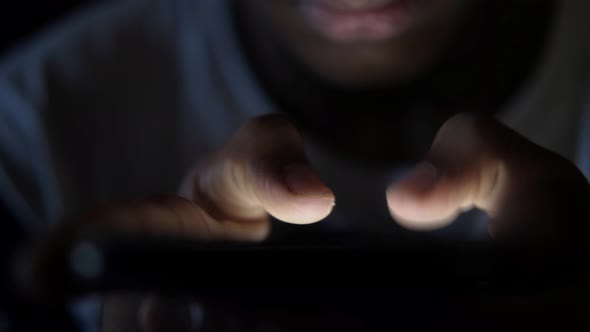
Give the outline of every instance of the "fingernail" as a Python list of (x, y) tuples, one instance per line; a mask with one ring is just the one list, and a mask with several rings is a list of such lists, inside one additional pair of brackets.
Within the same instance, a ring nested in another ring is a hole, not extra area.
[(425, 191), (431, 188), (436, 181), (438, 177), (438, 172), (436, 168), (431, 164), (426, 162), (422, 162), (414, 168), (415, 169), (402, 180), (402, 181), (413, 187), (416, 191)]
[(290, 165), (284, 168), (284, 177), (286, 184), (291, 192), (298, 195), (309, 196), (324, 196), (331, 195), (331, 191), (320, 179), (307, 163), (299, 163)]

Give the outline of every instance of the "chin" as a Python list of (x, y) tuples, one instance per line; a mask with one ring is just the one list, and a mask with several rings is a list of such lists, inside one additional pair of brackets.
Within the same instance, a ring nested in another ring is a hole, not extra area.
[(310, 47), (296, 51), (300, 61), (314, 73), (325, 81), (338, 85), (354, 87), (402, 83), (418, 79), (434, 65), (440, 58), (443, 40), (423, 42), (417, 39), (383, 45), (335, 45), (323, 44), (316, 48)]
[(342, 61), (331, 61), (327, 60), (314, 63), (307, 63), (307, 66), (318, 76), (323, 80), (339, 86), (348, 87), (365, 87), (398, 84), (402, 84), (419, 78), (431, 67), (432, 61), (410, 61), (413, 59), (403, 59), (397, 62), (391, 62), (383, 63), (379, 61), (361, 61), (352, 58), (350, 62)]

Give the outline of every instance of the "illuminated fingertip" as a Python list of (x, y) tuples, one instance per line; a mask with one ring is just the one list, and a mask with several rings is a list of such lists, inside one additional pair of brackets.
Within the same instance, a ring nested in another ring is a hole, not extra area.
[(326, 197), (298, 197), (288, 202), (285, 205), (268, 212), (274, 217), (282, 221), (289, 223), (302, 225), (316, 223), (326, 218), (332, 211), (335, 205), (333, 196)]
[(400, 216), (392, 215), (395, 221), (401, 226), (409, 230), (416, 231), (431, 231), (440, 229), (445, 227), (449, 225), (456, 219), (456, 215), (441, 219), (429, 220), (415, 220), (404, 218)]
[(395, 221), (401, 226), (407, 229), (417, 231), (429, 231), (439, 229), (449, 225), (455, 220), (458, 214), (457, 212), (447, 213), (435, 213), (430, 209), (415, 202), (410, 199), (403, 199), (403, 197), (394, 195), (392, 197), (388, 192), (388, 206), (390, 214)]

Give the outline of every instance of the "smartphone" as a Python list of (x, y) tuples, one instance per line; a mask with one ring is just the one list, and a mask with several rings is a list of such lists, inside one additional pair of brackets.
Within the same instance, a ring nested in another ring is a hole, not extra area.
[[(212, 325), (227, 321), (227, 315), (234, 315), (244, 322), (272, 320), (280, 320), (286, 326), (305, 319), (316, 323), (325, 317), (332, 323), (353, 317), (380, 330), (385, 326), (456, 327), (458, 323), (474, 326), (494, 326), (499, 316), (503, 325), (511, 314), (515, 323), (528, 321), (512, 309), (526, 302), (514, 299), (533, 299), (537, 304), (544, 295), (588, 279), (586, 260), (582, 254), (563, 256), (550, 255), (516, 246), (500, 246), (489, 243), (447, 242), (424, 238), (394, 238), (371, 234), (347, 233), (300, 233), (292, 236), (258, 244), (230, 243), (205, 243), (185, 238), (156, 236), (134, 236), (93, 233), (79, 237), (66, 246), (61, 258), (48, 265), (45, 287), (66, 300), (90, 294), (118, 293), (160, 294), (194, 298), (205, 307)], [(492, 303), (492, 315), (482, 316), (481, 303)], [(570, 307), (563, 307), (559, 317), (567, 317)], [(547, 317), (557, 317), (556, 311), (550, 308)], [(542, 317), (546, 313), (536, 310), (534, 317)]]
[(204, 243), (186, 238), (153, 236), (133, 236), (94, 234), (79, 238), (71, 244), (49, 280), (63, 283), (58, 288), (72, 294), (103, 291), (126, 290), (192, 293), (201, 295), (232, 296), (240, 292), (257, 292), (278, 289), (282, 292), (293, 291), (297, 297), (308, 292), (337, 292), (343, 289), (376, 290), (381, 292), (436, 293), (523, 292), (541, 291), (555, 285), (561, 286), (584, 276), (579, 272), (586, 267), (580, 258), (554, 257), (516, 247), (501, 247), (485, 243), (395, 239), (363, 234), (323, 234), (301, 234), (291, 238), (257, 244), (231, 243)]

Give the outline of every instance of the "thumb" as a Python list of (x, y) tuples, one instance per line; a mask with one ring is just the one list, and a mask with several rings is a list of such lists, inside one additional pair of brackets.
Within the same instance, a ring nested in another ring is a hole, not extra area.
[(512, 235), (523, 232), (534, 237), (550, 235), (569, 227), (557, 227), (556, 221), (569, 218), (578, 220), (580, 213), (587, 212), (586, 206), (590, 201), (590, 188), (586, 179), (571, 162), (530, 142), (515, 132), (494, 120), (461, 113), (447, 121), (437, 134), (433, 144), (424, 161), (420, 164), (405, 178), (389, 187), (387, 193), (387, 201), (392, 214), (400, 224), (409, 228), (426, 230), (439, 228), (451, 223), (460, 212), (474, 207), (484, 210), (490, 218), (490, 230), (493, 235), (508, 232)]
[(326, 217), (331, 211), (334, 204), (334, 194), (319, 178), (313, 170), (306, 157), (302, 138), (294, 126), (281, 116), (275, 115), (267, 115), (253, 120), (242, 126), (218, 153), (199, 165), (196, 169), (193, 182), (187, 196), (201, 206), (217, 220), (247, 221), (264, 219), (269, 214), (282, 221), (298, 224), (306, 224), (318, 221)]

